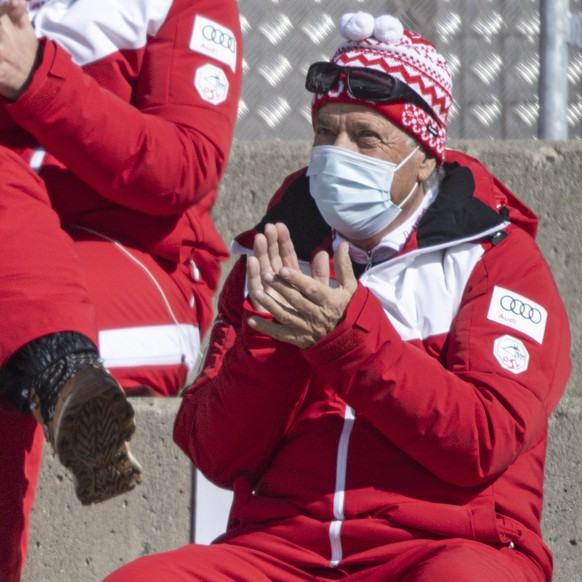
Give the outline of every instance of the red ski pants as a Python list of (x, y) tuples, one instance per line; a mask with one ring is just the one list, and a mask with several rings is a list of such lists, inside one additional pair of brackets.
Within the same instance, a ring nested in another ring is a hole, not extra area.
[(141, 558), (122, 567), (108, 576), (104, 582), (197, 582), (296, 582), (338, 580), (350, 582), (543, 582), (545, 578), (541, 570), (523, 554), (507, 547), (497, 549), (475, 541), (455, 539), (436, 541), (428, 540), (397, 543), (386, 548), (386, 558), (383, 564), (360, 567), (333, 568), (321, 566), (322, 560), (306, 550), (300, 567), (289, 562), (253, 549), (247, 545), (243, 547), (228, 543), (215, 544), (208, 546), (192, 545), (168, 552)]
[[(84, 334), (98, 344), (106, 366), (128, 392), (146, 393), (164, 396), (176, 394), (194, 369), (199, 349), (199, 336), (194, 302), (184, 294), (172, 277), (188, 275), (169, 275), (169, 269), (143, 251), (125, 246), (98, 233), (76, 228), (63, 229), (51, 205), (43, 182), (20, 157), (1, 147), (0, 164), (1, 189), (0, 194), (0, 366), (19, 348), (37, 337), (61, 331), (76, 331)], [(0, 494), (0, 581), (9, 582), (18, 581), (24, 565), (28, 532), (28, 518), (33, 502), (41, 459), (43, 436), (34, 420), (15, 411), (7, 401), (0, 397), (0, 468), (2, 472)]]

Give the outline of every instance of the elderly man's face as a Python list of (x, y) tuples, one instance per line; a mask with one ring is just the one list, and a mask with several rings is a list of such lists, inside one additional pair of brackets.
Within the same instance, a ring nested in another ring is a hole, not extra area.
[[(345, 103), (332, 103), (322, 107), (317, 111), (314, 126), (314, 146), (332, 145), (397, 164), (406, 158), (415, 148), (407, 134), (382, 115), (370, 108), (358, 105)], [(392, 201), (399, 206), (418, 180), (420, 186), (404, 206), (401, 215), (386, 230), (379, 234), (380, 238), (403, 222), (418, 206), (424, 194), (423, 182), (431, 175), (436, 166), (435, 158), (428, 158), (422, 150), (418, 150), (406, 164), (396, 172), (391, 190)], [(378, 238), (374, 236), (374, 240), (364, 245), (374, 244)]]

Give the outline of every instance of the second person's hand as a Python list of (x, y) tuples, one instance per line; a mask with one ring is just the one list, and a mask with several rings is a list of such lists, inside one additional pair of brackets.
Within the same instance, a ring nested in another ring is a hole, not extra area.
[(12, 101), (16, 100), (26, 88), (35, 69), (39, 44), (27, 13), (26, 0), (8, 0), (0, 4), (0, 95)]

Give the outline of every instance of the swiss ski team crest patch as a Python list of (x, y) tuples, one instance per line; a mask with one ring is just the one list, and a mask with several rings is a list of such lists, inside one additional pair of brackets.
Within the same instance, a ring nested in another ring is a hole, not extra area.
[(195, 76), (194, 83), (197, 90), (202, 99), (216, 106), (226, 100), (228, 93), (229, 83), (225, 73), (221, 68), (210, 64), (205, 64), (196, 71)]
[(529, 360), (529, 353), (523, 342), (509, 335), (505, 335), (496, 339), (494, 343), (494, 355), (501, 367), (509, 371), (514, 374), (519, 374), (528, 370)]

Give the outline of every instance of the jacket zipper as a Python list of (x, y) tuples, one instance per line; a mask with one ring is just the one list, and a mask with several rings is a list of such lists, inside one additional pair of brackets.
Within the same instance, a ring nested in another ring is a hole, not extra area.
[(355, 419), (355, 413), (354, 409), (346, 405), (343, 426), (339, 441), (338, 448), (336, 468), (336, 480), (333, 507), (334, 521), (330, 523), (329, 533), (331, 549), (331, 559), (329, 563), (330, 567), (337, 567), (343, 558), (343, 551), (341, 541), (341, 529), (345, 516), (344, 512), (348, 446)]
[(371, 250), (367, 250), (367, 262), (364, 272), (368, 271), (373, 265), (372, 251)]

